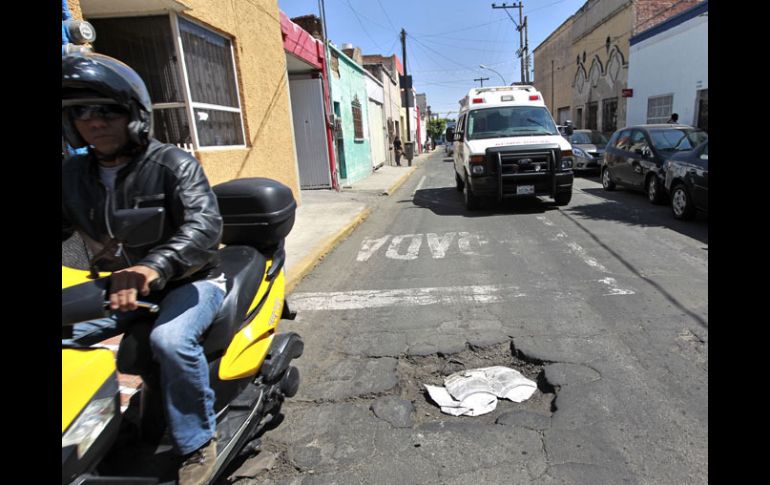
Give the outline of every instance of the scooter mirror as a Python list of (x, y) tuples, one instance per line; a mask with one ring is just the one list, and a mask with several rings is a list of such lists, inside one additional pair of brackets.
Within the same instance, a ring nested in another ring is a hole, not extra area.
[(113, 215), (113, 227), (115, 238), (125, 246), (130, 247), (135, 247), (147, 245), (156, 242), (161, 239), (164, 222), (165, 213), (163, 208), (153, 207), (155, 208), (121, 209), (115, 211)]

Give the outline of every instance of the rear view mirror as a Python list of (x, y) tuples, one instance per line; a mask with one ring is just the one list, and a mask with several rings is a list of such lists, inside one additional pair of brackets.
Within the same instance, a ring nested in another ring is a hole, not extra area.
[(454, 129), (452, 128), (447, 128), (446, 133), (446, 140), (452, 142), (450, 141), (454, 141)]
[(113, 215), (113, 230), (116, 239), (128, 247), (137, 247), (147, 245), (156, 242), (161, 239), (164, 223), (164, 219), (165, 215), (164, 208), (156, 207), (151, 208), (125, 209), (116, 210)]

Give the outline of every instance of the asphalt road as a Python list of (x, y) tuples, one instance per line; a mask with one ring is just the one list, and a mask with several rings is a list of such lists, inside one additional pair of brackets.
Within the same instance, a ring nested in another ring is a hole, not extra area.
[[(513, 202), (471, 213), (464, 209), (461, 194), (455, 190), (451, 161), (438, 149), (395, 194), (379, 201), (371, 216), (297, 287), (290, 300), (299, 312), (298, 320), (282, 323), (281, 331), (295, 330), (305, 338), (306, 352), (297, 362), (303, 379), (298, 395), (283, 405), (284, 421), (264, 435), (262, 456), (276, 459), (257, 480), (241, 479), (236, 483), (443, 484), (491, 483), (544, 484), (702, 484), (708, 482), (708, 220), (701, 216), (694, 222), (674, 221), (668, 206), (651, 206), (644, 195), (627, 191), (604, 192), (597, 177), (576, 177), (572, 203), (559, 209), (547, 199)], [(505, 364), (538, 381), (539, 390), (524, 404), (501, 400), (493, 413), (477, 417), (454, 417), (440, 413), (421, 388), (422, 383), (442, 385), (443, 376), (458, 370)]]

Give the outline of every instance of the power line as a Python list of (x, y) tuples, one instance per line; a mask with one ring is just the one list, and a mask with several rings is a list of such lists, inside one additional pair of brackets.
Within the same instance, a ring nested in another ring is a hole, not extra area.
[(468, 66), (463, 65), (452, 59), (446, 56), (442, 53), (426, 45), (416, 38), (412, 37), (412, 39), (423, 47), (433, 52), (443, 58), (448, 60), (454, 64), (455, 64), (461, 67), (468, 69)]
[(353, 12), (354, 15), (358, 21), (362, 28), (364, 32), (380, 51), (381, 49), (382, 51), (381, 47), (373, 38), (369, 33), (364, 24), (361, 20), (357, 12), (352, 6), (349, 1), (350, 0), (345, 0), (345, 2)]
[(559, 1), (546, 5), (530, 10), (527, 11), (527, 13), (531, 13), (548, 7), (553, 6), (558, 4), (563, 3), (568, 0), (559, 0)]
[(390, 18), (389, 17), (387, 12), (382, 5), (380, 1), (381, 0), (377, 0), (377, 2), (384, 13), (386, 18), (393, 29), (397, 31), (398, 30), (394, 25)]
[(495, 53), (507, 53), (504, 51), (493, 50), (487, 49), (483, 49), (471, 47), (465, 47), (442, 43), (427, 39), (422, 39), (426, 42), (429, 42), (436, 45), (446, 47), (450, 47), (455, 49), (468, 50), (478, 51), (490, 53), (494, 54)]
[[(353, 12), (360, 24), (361, 24), (361, 17), (367, 20), (370, 24), (378, 27), (389, 32), (394, 32), (391, 28), (386, 27), (374, 21), (368, 17), (360, 13), (350, 4), (349, 0), (338, 0), (344, 2), (345, 6), (349, 8)], [(396, 29), (395, 33), (399, 34)], [(367, 30), (364, 28), (365, 32)]]
[[(451, 31), (444, 32), (433, 34), (422, 34), (418, 32), (418, 34), (423, 37), (430, 37), (439, 36), (447, 34), (451, 34), (455, 32), (459, 32), (469, 30), (499, 22), (505, 19), (501, 19), (495, 21), (479, 24), (465, 28), (461, 29), (455, 29)], [(413, 33), (412, 35), (413, 39), (414, 37)]]

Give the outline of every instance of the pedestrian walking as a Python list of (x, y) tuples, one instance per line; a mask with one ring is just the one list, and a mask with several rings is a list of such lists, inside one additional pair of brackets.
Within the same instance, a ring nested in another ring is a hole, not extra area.
[(396, 165), (401, 167), (400, 160), (403, 152), (402, 151), (402, 144), (400, 139), (398, 135), (394, 139), (393, 143)]
[(671, 116), (667, 122), (667, 123), (672, 124), (678, 124), (678, 114), (676, 113), (672, 113)]

